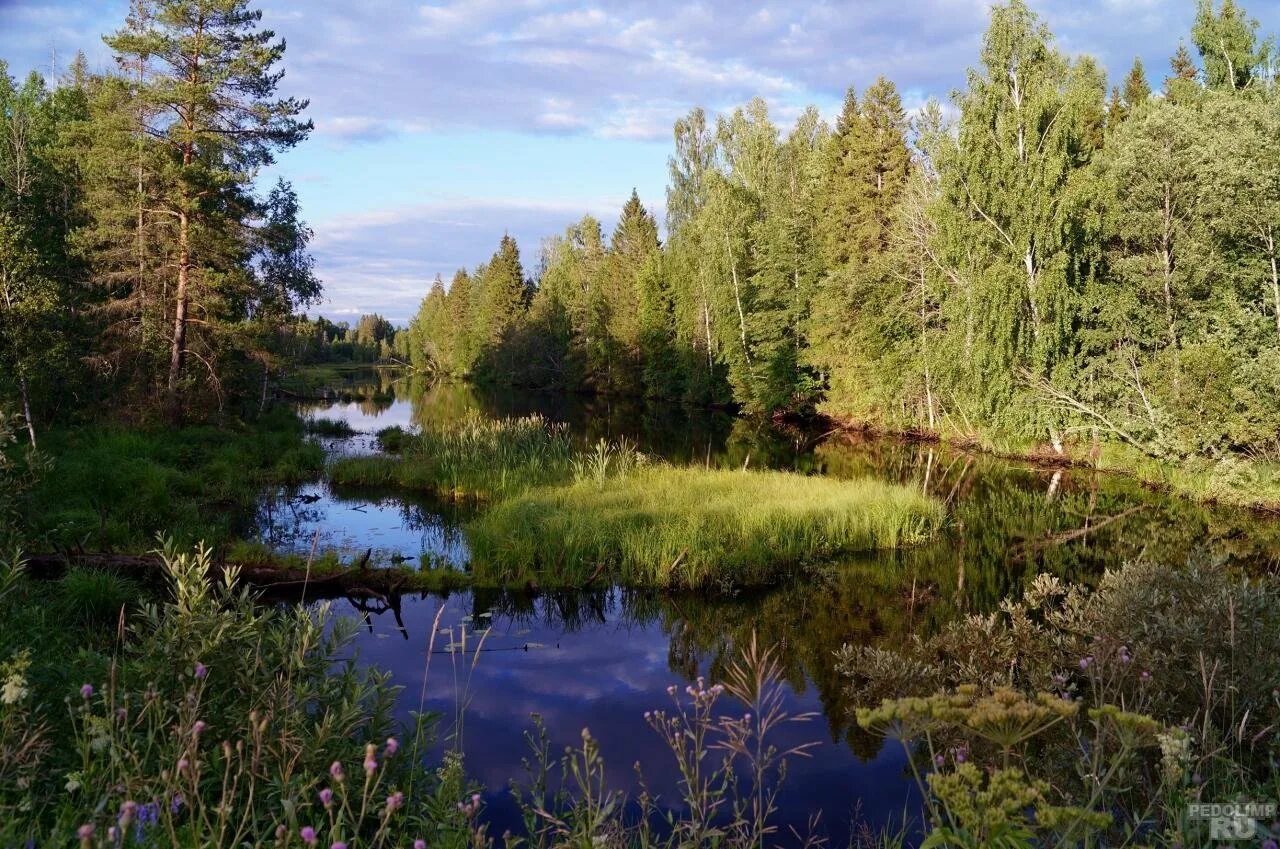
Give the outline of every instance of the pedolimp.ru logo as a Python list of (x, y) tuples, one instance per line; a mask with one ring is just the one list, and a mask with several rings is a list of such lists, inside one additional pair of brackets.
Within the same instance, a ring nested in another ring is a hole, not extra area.
[(1268, 825), (1276, 819), (1277, 807), (1276, 802), (1231, 802), (1227, 803), (1194, 803), (1188, 806), (1188, 817), (1192, 820), (1208, 822), (1210, 840), (1247, 840), (1270, 837), (1271, 833)]

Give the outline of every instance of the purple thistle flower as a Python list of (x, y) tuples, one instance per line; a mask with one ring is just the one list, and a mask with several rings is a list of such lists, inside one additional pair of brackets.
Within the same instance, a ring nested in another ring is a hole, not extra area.
[(404, 794), (400, 790), (388, 796), (386, 803), (386, 809), (388, 814), (393, 813), (403, 805), (404, 799)]
[(317, 841), (317, 835), (315, 829), (310, 826), (303, 826), (299, 832), (299, 836), (304, 843), (310, 846), (314, 846)]
[(201, 680), (205, 678), (207, 674), (207, 668), (202, 662), (195, 662), (193, 673), (196, 679)]
[(1079, 666), (1081, 670), (1087, 670), (1092, 663), (1094, 657), (1090, 656), (1087, 656), (1080, 659)]
[(95, 691), (93, 685), (89, 683), (84, 683), (80, 689), (80, 693), (83, 699), (88, 700), (93, 696)]
[(344, 779), (344, 772), (341, 763), (335, 760), (330, 767), (329, 772), (334, 781), (341, 783)]
[(324, 807), (327, 808), (331, 807), (333, 800), (333, 793), (332, 789), (326, 787), (319, 792), (319, 799)]
[(427, 845), (425, 840), (419, 839), (415, 839), (413, 845), (413, 849), (426, 849)]

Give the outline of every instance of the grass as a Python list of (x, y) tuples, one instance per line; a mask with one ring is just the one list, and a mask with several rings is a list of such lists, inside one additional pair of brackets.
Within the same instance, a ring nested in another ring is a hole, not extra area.
[(323, 469), (323, 449), (306, 438), (302, 422), (289, 410), (275, 410), (252, 425), (136, 429), (100, 424), (47, 433), (40, 447), (51, 458), (51, 466), (19, 506), (28, 548), (82, 547), (87, 550), (144, 551), (154, 547), (156, 534), (163, 529), (184, 544), (202, 540), (216, 547), (236, 538), (251, 519), (264, 486), (298, 483), (318, 476)]
[(323, 418), (306, 419), (305, 424), (306, 431), (317, 436), (336, 438), (343, 438), (352, 436), (357, 432), (346, 420)]
[(722, 471), (658, 466), (602, 479), (588, 477), (566, 486), (538, 489), (496, 505), (469, 527), (476, 581), (506, 584), (535, 581), (541, 584), (581, 585), (604, 575), (631, 585), (704, 587), (772, 585), (814, 563), (848, 553), (909, 545), (926, 539), (942, 524), (941, 504), (911, 488), (871, 480), (843, 481), (777, 472)]
[(61, 590), (66, 600), (68, 611), (79, 620), (87, 623), (112, 624), (122, 615), (122, 610), (137, 604), (141, 595), (140, 588), (135, 582), (107, 570), (88, 568), (73, 568), (61, 580)]
[(347, 458), (339, 461), (330, 468), (330, 479), (337, 485), (393, 487), (429, 492), (448, 499), (493, 501), (533, 487), (571, 478), (576, 455), (566, 428), (537, 416), (492, 420), (472, 419), (447, 427), (426, 430), (416, 438), (405, 434), (393, 438), (399, 447), (400, 457), (379, 456)]

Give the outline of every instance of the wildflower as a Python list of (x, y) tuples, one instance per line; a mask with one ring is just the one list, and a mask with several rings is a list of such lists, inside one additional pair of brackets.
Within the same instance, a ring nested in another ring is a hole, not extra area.
[(16, 704), (28, 695), (25, 678), (19, 672), (13, 672), (5, 681), (3, 687), (0, 691), (0, 703), (8, 705)]
[(118, 841), (119, 831), (115, 826), (110, 826), (107, 831), (108, 841), (114, 844)]
[(394, 737), (390, 737), (386, 740), (385, 749), (385, 757), (392, 757), (397, 753), (399, 746), (398, 740)]
[(121, 810), (118, 819), (122, 826), (127, 826), (132, 820), (138, 809), (137, 803), (133, 801), (125, 801), (121, 806)]
[(183, 805), (183, 797), (179, 794), (175, 794), (170, 802), (169, 809), (171, 814), (175, 815), (179, 813)]
[(310, 826), (303, 826), (299, 832), (299, 836), (304, 843), (309, 846), (314, 846), (317, 842), (317, 837), (315, 829)]
[(342, 841), (334, 841), (331, 845), (331, 849), (347, 849), (347, 843)]
[(332, 789), (326, 787), (319, 792), (319, 799), (325, 808), (330, 808), (333, 801), (333, 793)]
[(366, 747), (365, 759), (363, 765), (366, 775), (371, 775), (376, 771), (378, 764), (375, 756), (376, 750), (376, 746), (370, 742)]
[(207, 724), (202, 720), (197, 720), (193, 725), (192, 730), (193, 734), (197, 736), (203, 732), (207, 728)]
[(334, 781), (341, 783), (344, 779), (344, 772), (342, 766), (339, 761), (334, 761), (330, 767), (329, 772)]
[(1280, 849), (1280, 845), (1278, 845), (1276, 840), (1272, 838), (1269, 838), (1263, 842), (1261, 849)]
[(941, 754), (937, 754), (934, 758), (934, 762), (937, 767), (941, 768), (945, 762), (945, 757)]
[(1086, 656), (1081, 658), (1079, 662), (1079, 666), (1081, 670), (1087, 670), (1093, 661), (1093, 656)]
[(202, 662), (196, 662), (193, 670), (193, 674), (196, 679), (201, 680), (205, 678), (207, 674), (207, 668)]
[(94, 689), (93, 685), (89, 683), (84, 683), (80, 689), (80, 693), (83, 699), (88, 700), (94, 695)]
[(1143, 682), (1151, 680), (1151, 673), (1147, 670), (1143, 670), (1140, 674), (1140, 678)]
[(404, 793), (397, 791), (387, 797), (386, 804), (386, 810), (387, 814), (393, 813), (403, 806), (404, 798)]
[(413, 845), (413, 849), (426, 849), (427, 844), (425, 840), (419, 839), (415, 839)]
[(1121, 646), (1119, 652), (1119, 658), (1122, 663), (1128, 664), (1132, 659), (1127, 646)]
[(78, 837), (82, 841), (90, 840), (94, 831), (94, 825), (87, 823), (80, 826), (77, 832)]

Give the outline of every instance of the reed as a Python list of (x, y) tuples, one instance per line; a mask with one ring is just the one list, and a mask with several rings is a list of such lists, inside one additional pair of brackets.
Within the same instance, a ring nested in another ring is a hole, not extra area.
[(338, 461), (330, 468), (330, 478), (336, 485), (393, 487), (430, 492), (448, 499), (490, 501), (572, 476), (576, 456), (568, 430), (539, 416), (490, 420), (474, 418), (445, 427), (428, 429), (416, 437), (405, 434), (394, 437), (400, 456), (353, 457)]

